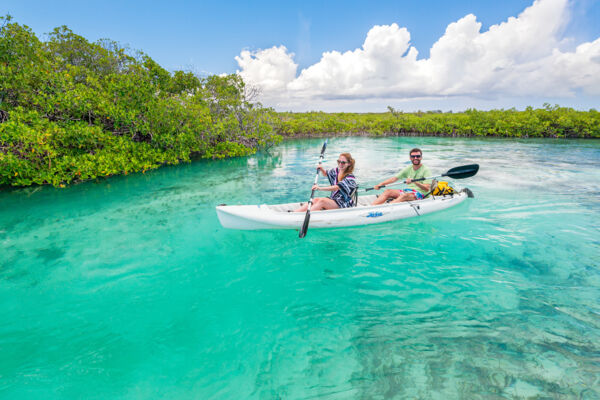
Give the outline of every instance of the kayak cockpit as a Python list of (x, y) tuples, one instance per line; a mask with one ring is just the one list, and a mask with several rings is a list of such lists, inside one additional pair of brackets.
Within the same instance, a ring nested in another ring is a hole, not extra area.
[[(306, 204), (306, 202), (298, 202), (294, 203), (290, 203), (271, 205), (260, 205), (259, 207), (263, 209), (275, 212), (282, 212), (287, 213), (297, 209)], [(376, 199), (377, 195), (358, 196), (358, 202), (357, 207), (363, 207), (370, 206), (372, 202)], [(332, 211), (331, 209), (327, 211)]]

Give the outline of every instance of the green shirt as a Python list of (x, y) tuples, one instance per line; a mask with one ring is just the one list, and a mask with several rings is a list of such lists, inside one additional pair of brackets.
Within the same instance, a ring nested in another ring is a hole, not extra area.
[[(417, 179), (426, 177), (430, 175), (430, 171), (425, 165), (421, 164), (420, 169), (414, 170), (412, 165), (408, 166), (396, 175), (396, 178), (403, 180), (407, 178), (413, 179)], [(426, 194), (427, 191), (420, 188), (415, 184), (412, 183), (408, 185), (408, 188), (417, 190), (422, 194)], [(430, 184), (432, 180), (426, 180), (419, 183), (426, 184)]]

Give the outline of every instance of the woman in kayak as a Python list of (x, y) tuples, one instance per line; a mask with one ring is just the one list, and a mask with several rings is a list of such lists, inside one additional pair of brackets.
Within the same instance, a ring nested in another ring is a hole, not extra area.
[[(333, 193), (327, 198), (318, 198), (314, 199), (311, 210), (322, 210), (353, 207), (354, 203), (352, 196), (353, 191), (357, 188), (356, 177), (352, 174), (355, 166), (355, 161), (349, 153), (341, 153), (337, 161), (338, 167), (327, 171), (319, 165), (318, 168), (324, 176), (328, 177), (331, 186), (324, 186), (314, 185), (312, 189), (322, 191), (330, 191)], [(306, 211), (308, 207), (308, 203), (293, 211), (298, 212)]]

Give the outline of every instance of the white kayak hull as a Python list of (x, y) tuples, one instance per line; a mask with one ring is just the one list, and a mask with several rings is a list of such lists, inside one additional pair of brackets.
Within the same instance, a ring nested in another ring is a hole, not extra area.
[[(453, 195), (432, 197), (421, 200), (401, 203), (384, 204), (375, 206), (369, 205), (376, 199), (375, 195), (359, 196), (358, 206), (351, 208), (316, 211), (311, 211), (310, 228), (328, 228), (356, 226), (374, 224), (414, 217), (450, 208), (463, 202), (468, 196), (467, 189)], [(301, 229), (306, 212), (290, 212), (305, 203), (290, 203), (277, 205), (221, 205), (216, 207), (217, 215), (222, 226), (226, 228), (248, 230), (271, 229)]]

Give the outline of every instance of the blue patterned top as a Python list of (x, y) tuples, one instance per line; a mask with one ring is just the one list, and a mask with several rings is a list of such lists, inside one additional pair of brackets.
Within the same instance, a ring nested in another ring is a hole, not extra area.
[(333, 168), (327, 171), (327, 176), (329, 181), (332, 186), (337, 185), (340, 189), (335, 191), (329, 197), (334, 200), (340, 208), (348, 208), (354, 206), (354, 202), (351, 196), (353, 191), (357, 188), (356, 180), (354, 175), (350, 174), (346, 175), (343, 180), (339, 182), (337, 180), (339, 172), (338, 168)]

